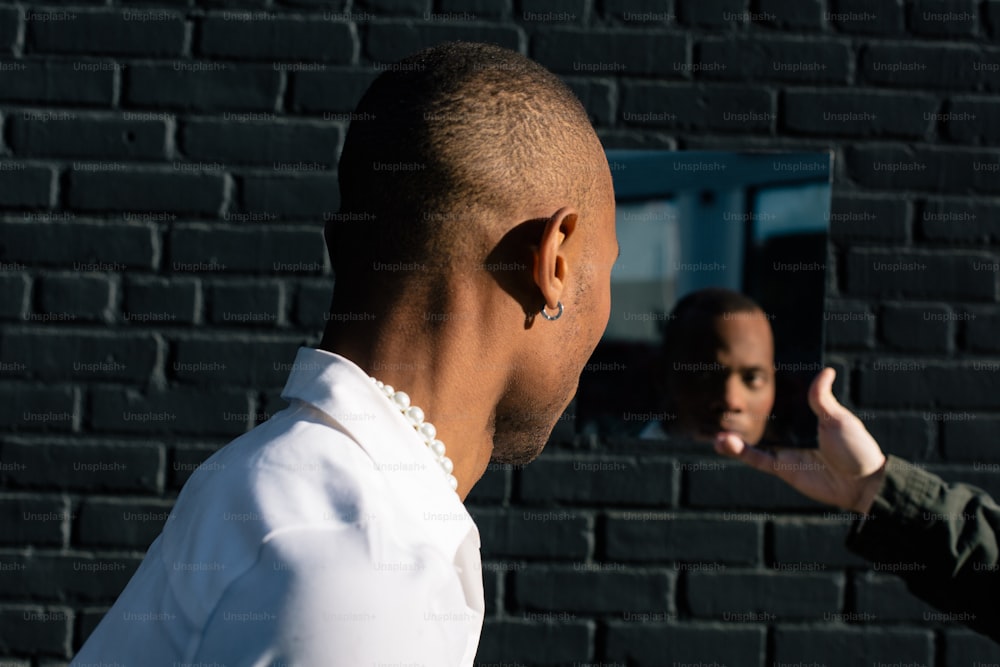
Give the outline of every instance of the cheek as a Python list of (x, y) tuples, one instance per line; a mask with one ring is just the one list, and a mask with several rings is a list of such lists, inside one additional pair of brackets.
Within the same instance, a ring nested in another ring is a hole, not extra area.
[(772, 382), (767, 390), (759, 392), (753, 397), (753, 412), (761, 416), (765, 416), (770, 414), (774, 405), (775, 393), (774, 385)]

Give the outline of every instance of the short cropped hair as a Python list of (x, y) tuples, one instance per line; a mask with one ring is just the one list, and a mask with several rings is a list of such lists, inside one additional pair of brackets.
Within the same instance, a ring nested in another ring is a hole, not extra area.
[(369, 274), (373, 262), (426, 265), (431, 272), (435, 262), (447, 265), (483, 257), (489, 249), (481, 246), (484, 229), (530, 205), (554, 201), (586, 208), (601, 175), (594, 165), (593, 152), (581, 156), (579, 151), (600, 151), (600, 143), (579, 100), (557, 76), (517, 52), (486, 44), (451, 42), (421, 51), (380, 74), (360, 101), (344, 142), (338, 172), (341, 200), (340, 213), (328, 223), (325, 231), (335, 274)]

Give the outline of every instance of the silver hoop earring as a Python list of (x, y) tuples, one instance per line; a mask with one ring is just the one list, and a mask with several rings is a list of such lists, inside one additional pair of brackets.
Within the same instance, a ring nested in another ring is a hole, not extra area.
[(557, 301), (557, 306), (558, 312), (554, 316), (550, 315), (546, 312), (546, 304), (541, 309), (541, 314), (546, 320), (550, 321), (554, 321), (559, 319), (562, 315), (564, 311), (564, 307), (561, 301)]

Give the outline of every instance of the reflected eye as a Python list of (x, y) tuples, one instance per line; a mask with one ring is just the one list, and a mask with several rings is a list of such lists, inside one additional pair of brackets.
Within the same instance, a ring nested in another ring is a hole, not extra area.
[(751, 388), (758, 389), (764, 387), (767, 381), (767, 378), (763, 371), (755, 370), (757, 371), (744, 372), (743, 377), (744, 383)]

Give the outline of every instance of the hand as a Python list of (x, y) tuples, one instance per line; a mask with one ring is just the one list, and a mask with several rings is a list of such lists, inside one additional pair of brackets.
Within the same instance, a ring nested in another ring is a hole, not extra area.
[(884, 478), (884, 467), (886, 459), (879, 446), (859, 419), (837, 401), (831, 392), (836, 373), (832, 368), (826, 368), (817, 375), (809, 390), (809, 404), (819, 421), (818, 431), (819, 449), (777, 449), (765, 450), (750, 446), (733, 434), (721, 435), (715, 441), (715, 451), (721, 455), (740, 460), (758, 470), (775, 475), (804, 495), (817, 501), (860, 513), (868, 513)]

